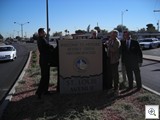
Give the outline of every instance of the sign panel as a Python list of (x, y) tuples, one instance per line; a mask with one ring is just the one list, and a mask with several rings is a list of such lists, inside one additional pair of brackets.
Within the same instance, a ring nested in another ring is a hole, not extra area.
[(77, 40), (60, 40), (58, 46), (59, 44), (59, 77), (60, 89), (60, 93), (80, 93), (89, 92), (98, 91), (102, 90), (102, 44), (101, 40), (95, 39), (79, 40), (75, 39)]

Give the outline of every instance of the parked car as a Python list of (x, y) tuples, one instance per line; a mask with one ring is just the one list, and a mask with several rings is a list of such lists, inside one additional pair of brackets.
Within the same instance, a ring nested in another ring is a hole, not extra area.
[(17, 55), (16, 48), (15, 50), (14, 46), (10, 45), (4, 45), (0, 46), (0, 61), (12, 60), (10, 61), (12, 61), (16, 59)]
[(139, 43), (142, 49), (148, 49), (155, 48), (159, 47), (159, 43), (157, 38), (145, 38), (140, 40), (139, 39)]
[(160, 38), (158, 38), (159, 47), (158, 45), (159, 48), (160, 46)]

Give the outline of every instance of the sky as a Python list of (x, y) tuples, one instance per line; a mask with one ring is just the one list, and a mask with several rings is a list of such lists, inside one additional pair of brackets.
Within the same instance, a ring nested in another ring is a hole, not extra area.
[[(75, 33), (75, 30), (81, 29), (82, 30), (87, 30), (88, 25), (90, 25), (90, 29), (94, 29), (94, 27), (98, 25), (102, 29), (109, 31), (113, 30), (118, 25), (122, 24), (122, 11), (123, 13), (123, 24), (130, 30), (138, 30), (142, 28), (146, 28), (146, 25), (150, 23), (154, 25), (157, 29), (157, 22), (160, 21), (160, 12), (152, 12), (155, 10), (160, 10), (160, 0), (48, 0), (49, 27), (51, 29), (50, 34), (62, 31), (64, 34), (64, 30), (68, 30), (70, 34)], [(17, 35), (21, 36), (21, 24), (25, 24), (23, 26), (23, 35), (29, 37), (33, 36), (33, 35), (40, 27), (47, 28), (46, 21), (46, 0), (0, 0), (0, 12), (1, 16), (0, 21), (0, 34), (4, 37), (12, 37)], [(18, 24), (14, 24), (15, 21)]]

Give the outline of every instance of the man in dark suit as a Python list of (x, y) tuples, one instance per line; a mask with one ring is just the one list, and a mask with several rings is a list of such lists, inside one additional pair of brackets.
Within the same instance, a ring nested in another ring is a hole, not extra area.
[(103, 43), (102, 47), (103, 51), (103, 90), (108, 90), (112, 89), (112, 80), (111, 67), (109, 58), (107, 54), (107, 50), (105, 49), (107, 49), (105, 44)]
[(125, 64), (127, 75), (129, 83), (129, 88), (128, 88), (129, 90), (133, 88), (133, 74), (134, 72), (137, 88), (137, 89), (141, 89), (142, 85), (141, 81), (140, 68), (139, 68), (142, 64), (142, 51), (138, 42), (138, 41), (132, 39), (131, 36), (130, 32), (126, 31), (124, 31), (123, 34), (123, 38), (124, 40), (122, 42), (122, 63)]
[(50, 58), (49, 53), (50, 55), (50, 49), (54, 48), (52, 47), (54, 46), (51, 46), (45, 38), (46, 34), (44, 30), (44, 28), (39, 28), (38, 31), (39, 38), (38, 38), (37, 42), (39, 53), (40, 53), (39, 58), (39, 62), (41, 70), (41, 77), (40, 82), (38, 88), (36, 92), (36, 96), (37, 94), (39, 99), (40, 97), (41, 99), (41, 95), (44, 94), (50, 94), (50, 92), (48, 90), (49, 85), (50, 71), (49, 56)]

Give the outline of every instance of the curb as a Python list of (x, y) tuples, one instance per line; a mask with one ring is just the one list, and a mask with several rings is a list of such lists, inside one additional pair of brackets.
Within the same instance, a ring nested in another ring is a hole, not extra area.
[(3, 110), (4, 111), (8, 104), (11, 100), (12, 96), (15, 92), (16, 85), (17, 87), (19, 83), (19, 81), (21, 81), (23, 77), (24, 76), (27, 69), (29, 65), (31, 59), (32, 53), (32, 51), (30, 51), (28, 60), (25, 66), (22, 71), (22, 72), (18, 78), (16, 82), (12, 88), (9, 92), (7, 96), (3, 102), (0, 106), (0, 120), (3, 114)]
[(157, 92), (144, 85), (141, 86), (148, 91), (150, 91), (150, 92), (155, 94), (159, 96), (160, 96), (160, 93)]
[(160, 57), (156, 56), (148, 55), (143, 55), (143, 59), (154, 61), (160, 62)]

